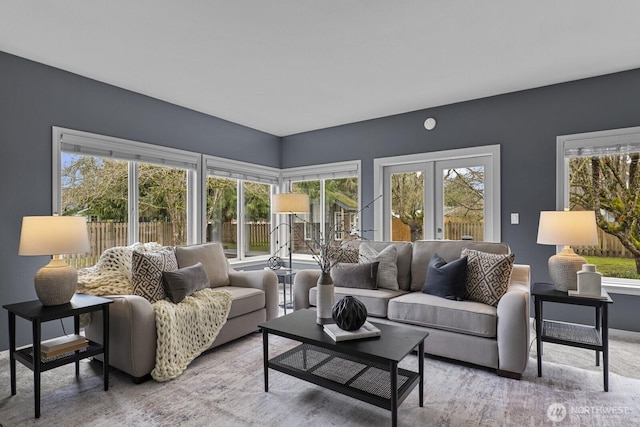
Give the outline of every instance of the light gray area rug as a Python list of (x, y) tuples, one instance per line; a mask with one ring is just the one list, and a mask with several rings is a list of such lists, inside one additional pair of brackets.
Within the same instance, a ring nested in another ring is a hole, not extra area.
[[(103, 390), (100, 362), (82, 361), (80, 378), (75, 378), (73, 364), (43, 373), (41, 419), (34, 419), (32, 372), (17, 363), (18, 395), (10, 396), (8, 352), (0, 352), (0, 425), (5, 426), (39, 425), (44, 426), (122, 426), (126, 425), (151, 426), (386, 426), (390, 425), (390, 412), (271, 370), (269, 393), (264, 392), (262, 361), (262, 339), (260, 334), (253, 334), (201, 356), (177, 379), (164, 383), (149, 381), (135, 386), (128, 375), (111, 370), (109, 392)], [(399, 426), (591, 425), (604, 426), (640, 425), (640, 380), (626, 377), (614, 372), (610, 373), (610, 392), (604, 393), (601, 368), (591, 370), (560, 364), (584, 359), (585, 364), (594, 364), (593, 351), (574, 357), (574, 349), (569, 349), (568, 355), (555, 351), (560, 347), (546, 344), (542, 378), (537, 377), (535, 358), (531, 358), (521, 381), (499, 377), (492, 371), (429, 357), (425, 361), (425, 406), (419, 408), (417, 388), (399, 408)], [(630, 363), (636, 363), (640, 345), (633, 340), (611, 343), (613, 372), (621, 348), (631, 356)], [(271, 357), (296, 344), (279, 337), (270, 337)], [(400, 366), (417, 370), (417, 357), (410, 354)]]

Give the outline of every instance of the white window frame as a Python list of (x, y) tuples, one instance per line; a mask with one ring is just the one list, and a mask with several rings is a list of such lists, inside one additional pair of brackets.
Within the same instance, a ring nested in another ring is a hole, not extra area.
[[(556, 138), (556, 206), (557, 210), (563, 210), (565, 206), (569, 206), (569, 159), (590, 153), (603, 153), (608, 150), (612, 153), (623, 152), (640, 149), (640, 127), (625, 128), (568, 135), (561, 135)], [(608, 292), (622, 294), (640, 295), (640, 280), (619, 278), (603, 277), (602, 285)]]
[[(358, 206), (361, 207), (361, 193), (362, 189), (361, 166), (361, 160), (346, 161), (283, 169), (281, 172), (281, 192), (286, 192), (291, 191), (291, 182), (320, 180), (320, 232), (322, 236), (326, 235), (325, 225), (326, 221), (325, 215), (327, 215), (325, 207), (325, 185), (324, 180), (354, 177), (358, 178), (358, 194), (357, 196)], [(310, 255), (293, 253), (293, 260), (307, 262), (313, 262), (313, 257)], [(285, 242), (287, 238), (287, 231), (282, 227), (280, 239)], [(361, 218), (359, 214), (358, 219), (358, 229), (362, 229)], [(283, 216), (280, 222), (285, 224), (288, 220)]]
[(138, 204), (137, 163), (149, 163), (162, 166), (179, 167), (187, 170), (187, 244), (198, 243), (198, 236), (202, 234), (202, 221), (198, 220), (198, 209), (202, 192), (197, 178), (201, 173), (202, 164), (201, 155), (197, 153), (135, 141), (54, 126), (52, 130), (52, 202), (53, 212), (61, 212), (62, 203), (61, 198), (61, 179), (62, 171), (61, 158), (62, 152), (72, 153), (124, 160), (129, 162), (128, 216), (129, 230), (128, 236), (129, 244), (135, 243), (138, 239)]
[[(501, 180), (500, 165), (500, 144), (483, 146), (430, 152), (374, 159), (374, 180), (373, 187), (376, 193), (383, 195), (382, 203), (377, 203), (374, 207), (374, 240), (383, 240), (389, 226), (384, 223), (385, 206), (390, 208), (390, 195), (384, 193), (384, 168), (389, 167), (409, 167), (413, 164), (461, 159), (479, 157), (489, 157), (489, 163), (491, 170), (486, 172), (487, 184), (492, 195), (491, 201), (487, 199), (485, 207), (486, 211), (485, 222), (488, 226), (485, 241), (501, 242), (501, 201), (500, 184)], [(425, 204), (435, 203), (435, 200), (425, 200)], [(428, 213), (424, 212), (426, 218)]]
[[(208, 176), (215, 176), (233, 178), (238, 181), (238, 242), (242, 242), (243, 237), (244, 211), (242, 200), (244, 182), (249, 181), (270, 184), (272, 194), (289, 191), (291, 181), (321, 180), (322, 194), (324, 194), (324, 180), (348, 177), (356, 177), (358, 181), (358, 205), (361, 206), (361, 195), (362, 183), (360, 160), (349, 161), (282, 169), (249, 163), (136, 141), (54, 126), (52, 132), (52, 206), (54, 212), (61, 212), (61, 156), (63, 151), (73, 153), (125, 160), (129, 162), (129, 244), (135, 243), (138, 239), (137, 162), (178, 167), (187, 169), (187, 192), (188, 198), (187, 219), (187, 244), (206, 242), (206, 226), (203, 221), (206, 216), (206, 181)], [(244, 243), (239, 245), (238, 258), (228, 261), (235, 266), (244, 264), (250, 265), (263, 260), (266, 256), (259, 256), (244, 258)], [(280, 227), (277, 241), (284, 241), (287, 237), (285, 227)], [(322, 226), (324, 228), (324, 196), (321, 198)], [(276, 253), (275, 239), (271, 239), (271, 254)], [(313, 261), (311, 256), (295, 255), (304, 260)], [(272, 224), (281, 219), (272, 213)], [(358, 214), (358, 228), (361, 228), (361, 216)], [(287, 222), (283, 216), (281, 222)], [(281, 254), (286, 249), (280, 249)]]
[[(206, 181), (209, 176), (236, 179), (237, 213), (236, 241), (239, 242), (236, 254), (237, 258), (228, 261), (235, 265), (249, 264), (268, 259), (272, 255), (246, 257), (245, 251), (244, 232), (245, 219), (244, 210), (244, 182), (256, 182), (271, 185), (271, 195), (275, 194), (280, 184), (280, 169), (208, 155), (203, 155), (203, 171), (201, 185), (203, 189), (202, 204), (200, 208), (201, 218), (206, 218), (206, 198), (204, 194), (206, 188)], [(275, 246), (275, 238), (270, 240), (270, 255), (277, 250)], [(206, 241), (206, 226), (202, 228), (201, 241)], [(272, 225), (274, 219), (272, 215)]]

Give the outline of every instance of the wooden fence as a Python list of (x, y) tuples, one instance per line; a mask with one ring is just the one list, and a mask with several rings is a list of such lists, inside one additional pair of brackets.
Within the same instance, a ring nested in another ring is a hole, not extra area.
[[(87, 222), (91, 251), (85, 254), (75, 254), (66, 256), (68, 262), (78, 268), (94, 265), (103, 251), (111, 247), (128, 245), (128, 223), (101, 222)], [(599, 245), (595, 246), (578, 246), (573, 248), (580, 256), (594, 256), (628, 258), (633, 258), (632, 254), (620, 244), (617, 238), (598, 230)], [(164, 246), (173, 245), (172, 224), (164, 222), (144, 222), (139, 224), (139, 231), (138, 242), (156, 242)], [(447, 239), (459, 240), (468, 235), (477, 242), (484, 239), (482, 222), (446, 222), (445, 227), (445, 235)], [(268, 246), (271, 236), (271, 225), (267, 223), (255, 223), (247, 225), (250, 247), (263, 246)], [(411, 232), (408, 225), (404, 224), (399, 220), (393, 222), (393, 241), (410, 241)], [(222, 232), (222, 243), (236, 243), (236, 223), (223, 223)], [(307, 247), (294, 241), (295, 251), (302, 251)], [(303, 236), (301, 228), (298, 235)]]
[[(102, 222), (87, 222), (90, 245), (90, 252), (82, 254), (73, 254), (65, 257), (70, 265), (80, 268), (95, 265), (104, 250), (117, 246), (125, 246), (129, 245), (128, 238), (128, 223)], [(162, 245), (173, 245), (173, 237), (172, 224), (165, 222), (140, 222), (139, 226), (138, 241), (143, 242), (156, 242)]]
[(617, 238), (604, 232), (600, 229), (598, 229), (598, 245), (590, 246), (578, 246), (572, 247), (576, 253), (582, 256), (596, 256), (605, 257), (628, 258), (634, 258), (633, 254), (624, 247)]
[[(249, 237), (249, 246), (261, 246), (268, 245), (270, 241), (271, 233), (272, 232), (270, 223), (248, 223), (246, 227)], [(223, 224), (222, 229), (222, 242), (237, 243), (237, 224), (235, 223), (228, 222)]]
[[(462, 240), (463, 237), (471, 239), (469, 240), (482, 241), (484, 238), (484, 224), (481, 222), (453, 222), (449, 221), (444, 224), (444, 238), (451, 240)], [(404, 223), (399, 219), (394, 217), (392, 220), (392, 241), (412, 241), (412, 234), (410, 226)]]
[[(574, 251), (581, 256), (593, 256), (623, 258), (634, 258), (633, 254), (626, 249), (616, 237), (605, 233), (600, 229), (598, 229), (598, 245), (590, 246), (577, 246), (573, 247)], [(454, 222), (450, 221), (445, 223), (444, 235), (446, 239), (455, 240), (460, 240), (465, 236), (471, 237), (471, 240), (480, 241), (484, 240), (484, 224), (480, 222)], [(392, 240), (397, 241), (410, 241), (411, 237), (411, 231), (409, 225), (403, 223), (398, 218), (393, 218), (392, 230), (393, 230)]]

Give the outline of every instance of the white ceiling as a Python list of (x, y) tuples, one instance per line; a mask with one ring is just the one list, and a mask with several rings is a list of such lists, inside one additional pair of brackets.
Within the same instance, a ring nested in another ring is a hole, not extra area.
[(640, 67), (640, 1), (634, 0), (453, 0), (269, 0), (135, 0), (88, 1), (84, 0), (0, 0), (0, 50), (280, 136), (509, 92)]

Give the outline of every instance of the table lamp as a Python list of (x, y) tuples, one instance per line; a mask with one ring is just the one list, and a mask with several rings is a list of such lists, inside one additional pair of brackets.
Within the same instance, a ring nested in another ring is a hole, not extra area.
[(572, 211), (566, 210), (564, 211), (541, 211), (540, 216), (537, 240), (537, 244), (560, 245), (566, 246), (561, 252), (549, 258), (548, 265), (550, 275), (556, 289), (562, 291), (577, 290), (577, 273), (587, 261), (572, 250), (570, 245), (596, 245), (598, 241), (597, 229), (594, 211)]
[(307, 194), (295, 193), (282, 193), (280, 194), (274, 194), (272, 202), (272, 209), (275, 214), (289, 214), (289, 241), (288, 245), (289, 257), (289, 268), (293, 270), (292, 259), (293, 225), (293, 214), (305, 214), (309, 212), (309, 197)]
[(19, 255), (31, 256), (52, 255), (53, 257), (50, 263), (38, 270), (34, 279), (36, 293), (43, 305), (48, 306), (65, 304), (69, 302), (75, 293), (77, 282), (77, 271), (74, 267), (69, 265), (59, 255), (66, 254), (89, 252), (90, 248), (85, 217), (53, 216), (23, 216), (19, 250)]

